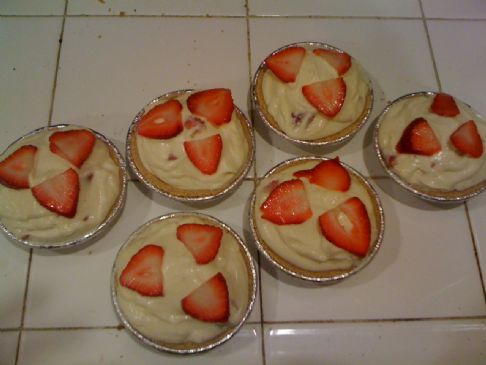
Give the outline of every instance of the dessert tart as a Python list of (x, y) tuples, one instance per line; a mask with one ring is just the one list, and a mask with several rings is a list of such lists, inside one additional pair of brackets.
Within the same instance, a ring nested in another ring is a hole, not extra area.
[(248, 316), (254, 303), (256, 292), (256, 273), (250, 254), (237, 234), (230, 228), (221, 222), (207, 215), (191, 213), (174, 213), (154, 219), (142, 226), (130, 236), (126, 243), (121, 247), (114, 263), (112, 277), (112, 295), (116, 311), (124, 324), (138, 339), (158, 350), (180, 353), (192, 353), (208, 350), (226, 341), (233, 336)]
[(171, 92), (156, 99), (139, 112), (130, 127), (127, 138), (127, 158), (136, 175), (148, 186), (154, 190), (174, 199), (189, 201), (208, 200), (227, 194), (239, 185), (250, 168), (254, 153), (254, 139), (252, 126), (243, 113), (235, 106), (229, 89), (211, 89), (202, 91), (184, 90)]
[(371, 112), (373, 101), (373, 95), (371, 83), (357, 60), (338, 48), (323, 43), (311, 42), (289, 44), (273, 52), (260, 65), (253, 80), (253, 99), (256, 109), (264, 123), (277, 134), (291, 141), (311, 145), (331, 145), (346, 140), (355, 134), (366, 122)]

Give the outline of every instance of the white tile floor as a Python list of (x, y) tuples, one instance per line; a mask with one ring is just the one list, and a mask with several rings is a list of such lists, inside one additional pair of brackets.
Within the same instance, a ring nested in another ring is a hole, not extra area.
[[(481, 113), (486, 116), (486, 40), (486, 8), (484, 0), (452, 1), (424, 0), (320, 1), (224, 0), (145, 1), (124, 0), (2, 0), (0, 6), (0, 151), (22, 134), (50, 123), (75, 123), (100, 130), (122, 149), (129, 122), (142, 106), (156, 96), (175, 89), (224, 86), (231, 88), (237, 105), (247, 113), (250, 78), (265, 55), (286, 43), (309, 40), (323, 41), (345, 49), (360, 61), (371, 77), (376, 97), (370, 123), (347, 144), (323, 151), (295, 147), (266, 131), (256, 119), (257, 155), (255, 169), (235, 193), (218, 204), (209, 204), (196, 208), (156, 196), (136, 182), (130, 182), (126, 207), (117, 224), (105, 235), (86, 247), (70, 252), (28, 252), (0, 238), (0, 365), (105, 363), (296, 364), (338, 363), (343, 364), (482, 364), (486, 363), (486, 194), (459, 206), (440, 207), (416, 200), (385, 177), (371, 147), (371, 121), (389, 101), (411, 91), (444, 89), (474, 106)], [(109, 297), (109, 276), (114, 255), (129, 233), (152, 217), (177, 210), (201, 210), (224, 220), (246, 239), (259, 266), (261, 285), (253, 313), (241, 331), (228, 343), (206, 354), (184, 357), (156, 353), (137, 344), (119, 325)], [(273, 269), (254, 249), (245, 217), (254, 180), (278, 162), (289, 157), (315, 153), (337, 155), (372, 179), (384, 204), (387, 228), (383, 245), (375, 260), (361, 273), (337, 285), (325, 287), (307, 286)]]

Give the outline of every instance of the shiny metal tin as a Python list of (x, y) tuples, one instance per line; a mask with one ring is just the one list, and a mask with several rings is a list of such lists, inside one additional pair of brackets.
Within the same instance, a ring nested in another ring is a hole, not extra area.
[[(249, 219), (252, 233), (259, 250), (274, 266), (296, 278), (320, 284), (331, 284), (339, 282), (357, 273), (370, 263), (376, 254), (381, 245), (383, 238), (385, 226), (385, 221), (383, 208), (381, 202), (377, 193), (370, 183), (357, 170), (342, 162), (341, 163), (349, 172), (360, 180), (366, 188), (371, 197), (374, 202), (374, 207), (375, 215), (377, 220), (376, 224), (378, 233), (375, 241), (371, 243), (368, 254), (362, 259), (358, 265), (348, 270), (318, 271), (311, 271), (302, 269), (297, 267), (278, 255), (260, 238), (256, 224), (255, 217), (256, 205), (256, 188), (252, 195), (249, 213)], [(296, 164), (312, 160), (319, 161), (328, 160), (331, 158), (316, 156), (308, 156), (306, 157), (300, 157), (287, 160), (277, 165), (270, 170), (263, 176), (262, 180), (267, 178), (276, 173)]]
[[(291, 142), (307, 146), (322, 147), (327, 147), (342, 143), (355, 135), (369, 119), (373, 105), (373, 89), (370, 80), (369, 85), (369, 94), (366, 107), (362, 117), (361, 121), (352, 123), (351, 125), (341, 131), (331, 135), (317, 139), (311, 140), (307, 140), (291, 138), (274, 123), (271, 121), (272, 117), (266, 112), (264, 107), (260, 101), (258, 94), (257, 86), (264, 73), (268, 68), (263, 60), (259, 66), (255, 74), (251, 87), (251, 95), (253, 104), (260, 118), (268, 128), (281, 137)], [(310, 48), (321, 48), (341, 52), (345, 51), (328, 44), (320, 42), (299, 42), (286, 45), (272, 52), (265, 59), (287, 48), (298, 46)], [(370, 79), (365, 70), (361, 67), (366, 77)]]
[[(465, 201), (474, 197), (486, 189), (486, 180), (474, 186), (464, 190), (458, 191), (448, 191), (433, 189), (427, 189), (415, 186), (406, 181), (390, 169), (386, 162), (379, 145), (379, 129), (384, 118), (388, 112), (396, 103), (405, 99), (421, 96), (435, 96), (439, 92), (425, 91), (420, 91), (401, 96), (392, 102), (382, 111), (378, 117), (375, 125), (373, 134), (374, 146), (376, 153), (381, 164), (390, 177), (398, 184), (421, 199), (437, 203), (459, 203)], [(470, 106), (454, 96), (455, 100), (469, 107), (476, 115), (477, 113), (479, 119), (484, 119)]]
[[(207, 351), (216, 347), (229, 340), (240, 328), (244, 323), (250, 314), (256, 299), (257, 279), (256, 269), (248, 249), (239, 236), (233, 229), (221, 221), (211, 216), (205, 214), (192, 212), (191, 213), (177, 212), (158, 217), (151, 220), (141, 226), (129, 236), (127, 240), (120, 248), (115, 259), (112, 269), (111, 278), (111, 294), (114, 307), (117, 314), (123, 324), (135, 338), (143, 344), (159, 351), (180, 354), (193, 354)], [(199, 344), (194, 343), (188, 344), (169, 343), (151, 339), (140, 332), (130, 323), (124, 315), (118, 302), (116, 280), (117, 282), (116, 261), (120, 252), (147, 227), (152, 224), (161, 221), (183, 216), (192, 216), (201, 218), (221, 227), (235, 238), (241, 249), (249, 274), (249, 286), (250, 293), (248, 306), (244, 315), (238, 324), (229, 328), (218, 336), (203, 343)]]
[(132, 170), (138, 178), (141, 181), (152, 190), (168, 197), (172, 199), (184, 202), (206, 202), (219, 199), (229, 194), (237, 188), (247, 174), (253, 162), (255, 154), (255, 137), (253, 131), (253, 127), (251, 123), (241, 110), (235, 104), (235, 110), (241, 120), (245, 123), (249, 136), (249, 144), (248, 159), (240, 174), (227, 186), (220, 190), (212, 191), (208, 191), (204, 194), (194, 195), (190, 196), (183, 193), (176, 193), (169, 191), (170, 186), (168, 183), (166, 188), (159, 187), (144, 174), (134, 160), (134, 153), (132, 144), (136, 131), (136, 127), (142, 116), (152, 108), (162, 102), (182, 95), (196, 91), (190, 88), (166, 93), (154, 99), (150, 102), (141, 110), (137, 114), (131, 124), (128, 131), (126, 141), (126, 158)]
[(90, 130), (96, 137), (107, 145), (113, 157), (119, 165), (120, 171), (120, 193), (110, 212), (103, 222), (96, 229), (85, 234), (79, 238), (57, 243), (48, 243), (31, 241), (22, 239), (16, 236), (5, 227), (0, 220), (0, 229), (6, 234), (9, 239), (18, 244), (32, 248), (51, 249), (62, 249), (69, 248), (80, 245), (107, 231), (114, 222), (121, 212), (126, 199), (127, 183), (127, 173), (124, 160), (116, 146), (107, 138), (98, 132), (89, 128), (72, 124), (59, 124), (51, 126), (38, 128), (19, 138), (7, 147), (6, 151), (15, 144), (20, 143), (24, 140), (40, 132), (61, 130), (67, 127), (73, 127)]

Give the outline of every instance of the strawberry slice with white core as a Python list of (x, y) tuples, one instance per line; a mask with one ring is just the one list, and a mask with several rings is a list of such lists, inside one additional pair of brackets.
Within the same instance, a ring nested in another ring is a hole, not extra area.
[(119, 280), (121, 285), (135, 291), (143, 296), (153, 297), (164, 296), (162, 266), (164, 254), (164, 248), (154, 244), (149, 244), (140, 249), (130, 260), (122, 272)]
[(305, 222), (312, 216), (312, 211), (306, 193), (304, 183), (300, 180), (295, 179), (285, 181), (277, 185), (260, 207), (262, 218), (279, 225), (298, 224)]
[(369, 217), (365, 206), (360, 199), (356, 197), (352, 197), (347, 200), (338, 206), (326, 212), (319, 217), (319, 223), (322, 233), (328, 241), (339, 247), (360, 257), (366, 256), (369, 248), (371, 236), (371, 227)]
[(302, 92), (306, 99), (320, 112), (329, 117), (333, 117), (342, 109), (346, 95), (346, 85), (342, 77), (339, 78), (316, 82), (302, 87)]
[(178, 135), (183, 130), (182, 117), (182, 106), (180, 102), (174, 99), (172, 99), (156, 106), (153, 108), (141, 118), (137, 126), (137, 133), (142, 136), (154, 139), (169, 139)]
[(68, 131), (59, 131), (52, 134), (49, 138), (51, 151), (69, 162), (75, 166), (80, 168), (85, 161), (90, 155), (94, 146), (96, 139), (95, 135), (91, 132), (87, 130), (70, 130)]
[(183, 146), (188, 157), (195, 167), (200, 170), (204, 174), (209, 175), (213, 174), (217, 171), (222, 153), (223, 143), (220, 134), (218, 134), (202, 139), (185, 141)]
[(306, 170), (301, 170), (294, 173), (294, 177), (303, 178), (308, 178), (310, 183), (332, 190), (346, 192), (349, 188), (352, 181), (348, 172), (341, 164), (337, 156), (335, 159), (322, 161), (312, 169)]
[(453, 97), (450, 95), (443, 93), (439, 93), (434, 97), (433, 102), (431, 106), (431, 110), (436, 114), (442, 116), (449, 117), (453, 117), (459, 115), (460, 111)]
[(218, 88), (216, 89), (211, 89), (193, 93), (187, 98), (187, 105), (192, 114), (205, 118), (216, 127), (223, 124), (228, 123), (231, 121), (234, 105), (230, 89)]
[(32, 188), (32, 194), (40, 204), (49, 210), (59, 215), (69, 218), (73, 218), (76, 214), (79, 195), (79, 177), (77, 173), (74, 169), (70, 168), (62, 173), (48, 179), (37, 185)]
[(348, 71), (351, 66), (351, 59), (350, 55), (344, 52), (340, 52), (335, 50), (327, 49), (314, 49), (313, 52), (316, 55), (326, 60), (337, 72), (339, 76), (343, 75)]
[(305, 56), (305, 49), (302, 47), (291, 47), (280, 51), (268, 57), (265, 61), (265, 63), (270, 70), (282, 81), (286, 83), (295, 82), (297, 76), (300, 69)]
[(0, 183), (8, 187), (15, 189), (22, 189), (29, 188), (29, 174), (33, 168), (37, 147), (30, 145), (26, 145), (19, 148), (11, 154), (4, 160), (0, 162)]
[(206, 264), (212, 261), (216, 256), (220, 247), (223, 234), (222, 228), (204, 224), (183, 224), (177, 227), (177, 238), (182, 242), (195, 258), (197, 264)]
[(229, 301), (229, 293), (226, 281), (223, 275), (219, 272), (211, 278), (182, 299), (181, 304), (184, 312), (190, 316), (204, 322), (227, 322), (230, 314)]
[(400, 153), (409, 154), (413, 154), (431, 156), (441, 151), (441, 144), (433, 130), (424, 118), (416, 118), (405, 128), (399, 141), (396, 146), (396, 151)]
[(461, 153), (467, 155), (473, 158), (479, 158), (483, 153), (483, 142), (480, 136), (475, 123), (473, 120), (469, 120), (461, 125), (454, 131), (450, 137), (451, 144)]

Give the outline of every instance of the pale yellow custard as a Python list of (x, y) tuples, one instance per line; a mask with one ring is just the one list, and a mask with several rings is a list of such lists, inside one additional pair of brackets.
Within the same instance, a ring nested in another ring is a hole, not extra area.
[[(364, 183), (350, 172), (351, 182), (349, 190), (344, 192), (330, 190), (309, 182), (308, 178), (300, 178), (304, 184), (306, 193), (312, 212), (311, 218), (300, 224), (277, 225), (263, 218), (260, 208), (263, 203), (268, 197), (276, 184), (289, 180), (296, 179), (293, 175), (296, 171), (311, 169), (318, 164), (321, 160), (309, 160), (288, 166), (272, 174), (261, 181), (256, 189), (253, 217), (258, 236), (278, 255), (290, 263), (301, 269), (312, 271), (346, 270), (358, 265), (361, 259), (351, 253), (336, 246), (327, 240), (321, 232), (319, 225), (319, 216), (342, 203), (352, 197), (358, 197), (365, 205), (371, 224), (371, 237), (370, 244), (373, 244), (379, 235), (376, 212), (372, 198)], [(342, 220), (343, 225), (347, 224), (345, 215)]]
[[(194, 216), (176, 216), (156, 221), (143, 228), (118, 254), (115, 265), (115, 277), (116, 299), (124, 317), (135, 329), (152, 340), (168, 343), (202, 343), (217, 336), (229, 328), (236, 326), (244, 317), (248, 309), (250, 301), (250, 273), (238, 243), (230, 233), (224, 229), (220, 248), (215, 258), (207, 264), (197, 264), (194, 258), (183, 243), (177, 239), (176, 232), (178, 226), (185, 223), (210, 224), (207, 220)], [(164, 296), (156, 297), (146, 297), (119, 284), (120, 275), (133, 255), (148, 244), (160, 245), (164, 250), (162, 268)], [(182, 309), (181, 300), (213, 276), (218, 272), (222, 273), (226, 281), (229, 293), (230, 313), (228, 321), (224, 323), (203, 322), (188, 315)]]
[[(378, 131), (378, 144), (385, 161), (390, 169), (404, 180), (414, 186), (421, 188), (450, 191), (466, 189), (486, 180), (486, 153), (477, 159), (458, 153), (449, 141), (450, 136), (460, 125), (470, 120), (474, 120), (484, 145), (486, 141), (486, 122), (467, 105), (455, 99), (457, 105), (461, 113), (454, 117), (446, 117), (435, 114), (430, 108), (435, 95), (414, 95), (393, 103), (382, 117)], [(441, 151), (431, 156), (401, 153), (396, 152), (396, 146), (407, 126), (417, 118), (424, 118), (429, 124), (441, 145)]]
[(73, 126), (60, 129), (45, 130), (23, 139), (19, 142), (9, 147), (0, 158), (1, 161), (20, 147), (26, 145), (32, 145), (37, 147), (34, 166), (29, 176), (30, 187), (32, 187), (71, 168), (79, 174), (79, 197), (76, 214), (73, 218), (67, 218), (50, 211), (41, 205), (34, 197), (30, 189), (23, 189), (17, 190), (0, 184), (0, 219), (3, 225), (14, 235), (22, 240), (41, 245), (46, 244), (54, 244), (78, 239), (96, 230), (105, 220), (121, 194), (121, 170), (107, 144), (97, 138), (90, 156), (84, 162), (81, 168), (77, 168), (68, 161), (51, 152), (49, 148), (49, 137), (53, 132), (79, 129)]
[(334, 117), (329, 117), (319, 112), (305, 97), (302, 92), (302, 87), (316, 82), (339, 78), (337, 71), (322, 57), (315, 55), (310, 47), (305, 47), (306, 51), (305, 56), (295, 82), (286, 83), (277, 78), (270, 70), (264, 71), (262, 85), (263, 97), (267, 110), (273, 117), (282, 131), (291, 138), (302, 140), (314, 140), (335, 134), (359, 120), (363, 118), (364, 111), (368, 106), (371, 91), (369, 81), (358, 62), (353, 58), (349, 70), (342, 76), (346, 85), (346, 94), (342, 108)]

